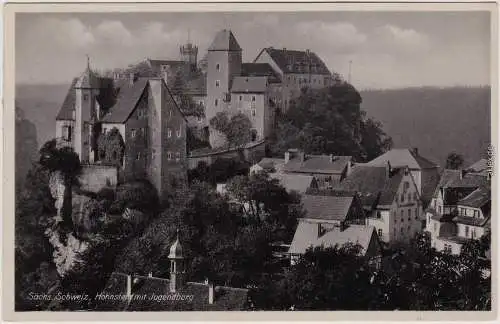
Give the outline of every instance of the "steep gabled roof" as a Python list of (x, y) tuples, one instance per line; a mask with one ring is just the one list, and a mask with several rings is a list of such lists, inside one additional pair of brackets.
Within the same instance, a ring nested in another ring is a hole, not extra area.
[(320, 195), (302, 195), (302, 203), (306, 213), (306, 218), (317, 219), (341, 221), (345, 220), (354, 198), (354, 195), (350, 196), (342, 196)]
[(318, 238), (318, 223), (307, 222), (306, 220), (300, 220), (288, 253), (292, 254), (304, 254), (308, 248), (321, 246), (328, 247), (333, 247), (337, 245), (340, 247), (347, 243), (358, 244), (363, 248), (362, 254), (366, 253), (372, 239), (375, 229), (373, 226), (359, 225), (350, 225), (342, 231), (340, 228), (334, 228), (328, 231), (322, 236)]
[(280, 183), (288, 192), (295, 191), (302, 194), (309, 188), (314, 185), (315, 180), (313, 176), (298, 174), (271, 173), (269, 173), (270, 178), (279, 180)]
[(391, 166), (396, 167), (407, 166), (411, 169), (416, 169), (420, 170), (425, 169), (430, 169), (437, 168), (438, 165), (421, 156), (417, 153), (409, 149), (393, 149), (365, 164), (367, 165), (376, 166), (385, 166), (389, 160)]
[(489, 187), (485, 186), (481, 186), (470, 194), (457, 202), (457, 205), (466, 206), (476, 208), (480, 208), (487, 204), (489, 202), (491, 202), (491, 191)]
[(346, 177), (338, 186), (338, 189), (353, 191), (357, 191), (360, 195), (363, 206), (371, 206), (376, 202), (380, 205), (389, 205), (393, 203), (404, 174), (404, 168), (393, 168), (388, 176), (386, 167), (378, 167), (362, 165), (357, 165), (352, 170), (351, 174)]
[(136, 107), (138, 102), (145, 90), (148, 83), (148, 79), (144, 78), (140, 78), (132, 84), (129, 82), (123, 82), (119, 91), (117, 100), (115, 104), (111, 109), (108, 114), (103, 117), (102, 121), (106, 123), (122, 123), (126, 122), (130, 115)]
[(268, 63), (242, 63), (241, 68), (241, 76), (267, 76), (270, 83), (280, 82), (281, 81), (279, 76), (272, 68)]
[(470, 170), (470, 171), (479, 173), (483, 172), (487, 170), (488, 166), (487, 160), (483, 158), (466, 168), (464, 169), (466, 170)]
[(287, 172), (316, 173), (341, 174), (345, 169), (350, 162), (352, 158), (351, 156), (340, 156), (318, 155), (305, 155), (304, 161), (302, 161), (300, 156), (295, 156), (291, 158), (284, 166), (284, 170)]
[(233, 80), (231, 91), (233, 93), (265, 93), (267, 90), (267, 77), (249, 77), (235, 76)]
[(315, 74), (322, 74), (329, 75), (331, 74), (326, 65), (317, 54), (311, 51), (305, 51), (282, 49), (277, 49), (270, 47), (262, 50), (257, 58), (261, 55), (263, 51), (266, 51), (273, 60), (284, 73), (309, 73), (309, 67), (316, 67), (310, 69), (310, 73)]
[(72, 81), (62, 105), (56, 117), (56, 120), (74, 120), (73, 113), (75, 106), (76, 96), (75, 89), (75, 85), (78, 80), (78, 78), (74, 78)]
[(217, 33), (211, 45), (209, 46), (208, 51), (240, 51), (242, 50), (237, 41), (231, 30), (223, 29)]

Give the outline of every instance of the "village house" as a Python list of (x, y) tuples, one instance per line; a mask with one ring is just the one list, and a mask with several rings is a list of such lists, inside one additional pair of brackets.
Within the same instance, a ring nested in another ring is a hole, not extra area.
[[(96, 296), (97, 305), (96, 310), (101, 311), (207, 311), (228, 310), (239, 311), (249, 309), (250, 305), (247, 289), (229, 287), (225, 286), (216, 286), (207, 280), (202, 283), (187, 281), (189, 268), (188, 264), (189, 260), (185, 256), (180, 242), (178, 233), (175, 242), (170, 246), (168, 255), (170, 271), (169, 278), (157, 277), (152, 273), (145, 275), (137, 275), (114, 272), (106, 284), (104, 290)], [(109, 298), (116, 296), (124, 298)]]
[(426, 208), (431, 199), (437, 184), (439, 181), (439, 166), (436, 164), (420, 155), (418, 149), (414, 148), (415, 149), (392, 149), (369, 162), (365, 165), (372, 166), (384, 166), (388, 161), (393, 168), (402, 167), (408, 167), (419, 191), (423, 203), (423, 207)]
[(419, 191), (408, 167), (393, 167), (387, 161), (385, 166), (380, 167), (363, 164), (356, 165), (348, 176), (337, 184), (334, 190), (357, 191), (361, 199), (361, 203), (367, 214), (367, 224), (375, 227), (379, 238), (382, 242), (390, 243), (400, 241), (407, 242), (418, 232), (422, 230), (423, 211)]
[(298, 260), (308, 249), (321, 246), (326, 247), (342, 246), (348, 243), (361, 245), (361, 255), (368, 257), (374, 266), (379, 267), (381, 260), (381, 246), (375, 228), (366, 223), (366, 218), (363, 208), (356, 192), (310, 190), (302, 198), (302, 202), (306, 213), (305, 217), (300, 219), (288, 252), (291, 264), (295, 264)]
[(490, 226), (491, 202), (490, 184), (488, 179), (488, 175), (480, 172), (475, 172), (473, 168), (469, 174), (470, 167), (465, 170), (444, 170), (431, 202), (426, 211), (426, 231), (430, 233), (431, 239), (431, 246), (435, 248), (439, 251), (448, 251), (454, 254), (459, 254), (462, 246), (468, 239), (479, 239)]

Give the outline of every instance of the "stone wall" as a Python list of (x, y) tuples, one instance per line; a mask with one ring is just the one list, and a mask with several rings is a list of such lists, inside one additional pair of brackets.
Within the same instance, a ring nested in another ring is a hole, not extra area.
[(81, 189), (88, 191), (96, 192), (105, 187), (115, 187), (118, 182), (118, 171), (117, 167), (113, 166), (99, 165), (92, 164), (88, 165), (82, 165), (82, 172), (80, 178)]
[(249, 144), (244, 148), (240, 150), (238, 149), (228, 149), (215, 151), (197, 152), (192, 152), (188, 157), (188, 168), (191, 170), (197, 167), (199, 162), (203, 161), (208, 165), (210, 165), (220, 158), (225, 159), (239, 159), (243, 158), (244, 160), (253, 164), (258, 163), (265, 155), (266, 143), (263, 139), (262, 141), (254, 142)]

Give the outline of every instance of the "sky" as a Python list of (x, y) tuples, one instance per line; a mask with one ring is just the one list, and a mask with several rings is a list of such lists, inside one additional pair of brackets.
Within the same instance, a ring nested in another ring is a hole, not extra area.
[(263, 48), (270, 47), (314, 51), (323, 59), (331, 71), (339, 73), (347, 80), (349, 76), (349, 62), (351, 61), (351, 84), (360, 89), (379, 89), (421, 86), (437, 86), (442, 87), (462, 85), (473, 86), (490, 84), (490, 12), (336, 12), (331, 12), (233, 13), (44, 13), (24, 13), (16, 15), (15, 41), (16, 47), (16, 83), (54, 84), (69, 83), (85, 69), (88, 54), (92, 67), (100, 70), (124, 67), (147, 58), (156, 59), (179, 59), (179, 46), (190, 40), (199, 47), (198, 59), (202, 58), (218, 30), (231, 29), (243, 50), (243, 62), (251, 62)]

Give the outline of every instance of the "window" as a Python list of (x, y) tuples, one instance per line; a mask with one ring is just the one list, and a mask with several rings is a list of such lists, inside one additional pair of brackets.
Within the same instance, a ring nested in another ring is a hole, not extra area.
[(151, 160), (152, 162), (155, 158), (155, 153), (156, 153), (155, 149), (152, 149), (151, 156)]
[(214, 104), (216, 106), (218, 106), (218, 99), (215, 99)]
[(404, 229), (402, 226), (400, 229), (401, 234), (403, 234), (404, 230)]
[(474, 239), (476, 238), (476, 232), (475, 228), (472, 228), (471, 233), (471, 238)]
[(256, 97), (254, 96), (252, 96), (252, 102), (255, 102), (256, 101)]
[(172, 132), (170, 128), (167, 128), (167, 136), (169, 139), (172, 135)]
[(180, 159), (180, 152), (176, 152), (176, 161), (179, 161)]
[(377, 219), (380, 219), (381, 217), (381, 212), (379, 211), (377, 211), (376, 214)]
[(417, 201), (418, 197), (417, 196), (417, 192), (415, 192), (414, 191), (413, 196), (414, 201)]
[(141, 158), (141, 153), (139, 153), (141, 152), (137, 153), (136, 158), (136, 160), (140, 160)]
[(451, 245), (449, 244), (444, 244), (444, 252), (447, 253), (451, 253), (452, 251)]
[(89, 96), (88, 94), (84, 94), (83, 96), (83, 100), (86, 101), (88, 100)]
[(410, 224), (407, 229), (408, 232), (410, 232), (411, 228)]
[(171, 152), (167, 152), (167, 160), (171, 160), (172, 158), (172, 153)]
[(410, 193), (408, 193), (408, 202), (411, 202), (412, 198), (412, 194)]
[(219, 71), (220, 71), (220, 65), (218, 62), (216, 65), (216, 70)]
[(437, 231), (437, 223), (434, 223), (434, 227), (433, 225), (434, 229), (435, 234)]
[(242, 95), (239, 95), (239, 101), (242, 101)]
[(408, 209), (408, 221), (411, 221), (411, 209)]
[(218, 87), (220, 87), (220, 80), (216, 80), (215, 82), (215, 86)]
[(378, 236), (381, 237), (382, 237), (383, 231), (382, 233), (382, 229), (378, 229)]
[(203, 121), (203, 117), (201, 116), (197, 116), (198, 123), (202, 123)]
[(405, 199), (405, 196), (403, 192), (401, 195), (401, 203), (403, 203)]
[(137, 130), (133, 129), (131, 131), (131, 136), (132, 138), (136, 137), (136, 131)]
[(178, 131), (177, 132), (177, 137), (180, 138), (182, 134), (182, 126), (180, 126)]
[(480, 211), (474, 210), (474, 216), (475, 218), (479, 218), (480, 217), (479, 212)]
[(418, 212), (418, 208), (415, 208), (415, 219), (418, 219), (418, 215), (419, 217)]
[(256, 108), (252, 109), (252, 116), (256, 116), (256, 109), (254, 109)]
[(251, 141), (256, 141), (257, 137), (257, 131), (254, 129), (252, 129), (251, 132)]
[(401, 221), (403, 224), (404, 220), (404, 210), (401, 210)]
[(465, 226), (465, 237), (468, 237), (469, 235), (469, 226)]
[(69, 141), (71, 141), (72, 134), (71, 130), (71, 126), (67, 125), (69, 126), (63, 126), (63, 136), (64, 140)]

